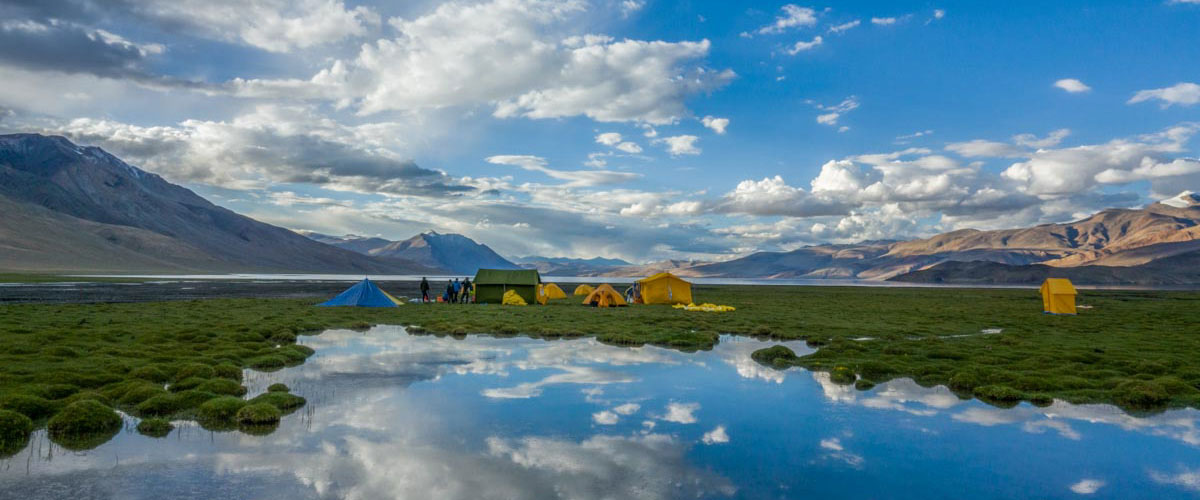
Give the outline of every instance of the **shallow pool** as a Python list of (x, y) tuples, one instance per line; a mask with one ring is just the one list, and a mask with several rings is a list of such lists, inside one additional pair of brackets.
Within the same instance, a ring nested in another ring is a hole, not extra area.
[[(246, 372), (252, 396), (274, 382), (284, 382), (310, 401), (267, 436), (208, 431), (184, 421), (164, 439), (139, 436), (130, 424), (112, 441), (86, 452), (71, 452), (54, 445), (39, 430), (26, 450), (0, 462), (0, 498), (357, 498), (848, 498), (1185, 498), (1200, 494), (1200, 412), (1182, 409), (1136, 419), (1111, 406), (1056, 403), (1043, 409), (1024, 404), (1007, 410), (960, 399), (944, 388), (923, 388), (908, 380), (897, 380), (864, 392), (831, 383), (825, 374), (765, 368), (750, 360), (750, 353), (772, 343), (725, 336), (712, 352), (684, 353), (655, 347), (629, 348), (607, 346), (590, 339), (550, 341), (519, 338), (413, 336), (398, 327), (378, 327), (366, 332), (335, 330), (301, 340), (318, 351), (306, 364), (273, 373)], [(809, 350), (802, 344), (786, 343), (800, 354)]]

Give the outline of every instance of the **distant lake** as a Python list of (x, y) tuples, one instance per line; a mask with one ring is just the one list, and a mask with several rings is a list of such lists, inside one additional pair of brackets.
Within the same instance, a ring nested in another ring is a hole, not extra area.
[[(591, 339), (549, 341), (523, 338), (413, 336), (400, 327), (380, 326), (365, 332), (334, 330), (300, 339), (318, 352), (306, 364), (272, 373), (246, 372), (251, 395), (278, 381), (310, 401), (269, 436), (207, 431), (185, 421), (163, 440), (142, 437), (129, 426), (110, 442), (88, 452), (69, 452), (49, 442), (44, 431), (36, 432), (28, 448), (0, 462), (0, 499), (164, 498), (429, 498), (1081, 498), (1177, 498), (1200, 494), (1200, 411), (1174, 410), (1140, 418), (1106, 405), (1074, 405), (1058, 402), (1041, 409), (1024, 403), (1008, 410), (959, 399), (944, 387), (924, 388), (904, 378), (863, 391), (831, 383), (827, 375), (796, 369), (778, 372), (751, 361), (750, 352), (775, 343), (725, 336), (713, 351), (686, 353), (655, 347), (628, 348), (608, 346)], [(801, 343), (783, 343), (800, 353), (812, 352)]]

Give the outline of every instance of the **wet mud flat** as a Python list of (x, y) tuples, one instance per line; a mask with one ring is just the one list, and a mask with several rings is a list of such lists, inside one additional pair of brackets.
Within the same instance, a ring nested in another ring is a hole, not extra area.
[[(305, 280), (163, 280), (135, 282), (94, 282), (0, 283), (0, 304), (33, 303), (74, 303), (141, 302), (206, 299), (216, 298), (287, 298), (294, 299), (307, 298), (318, 299), (331, 297), (343, 291), (354, 283), (345, 281)], [(376, 281), (378, 285), (395, 296), (417, 297), (419, 293), (419, 281)], [(445, 288), (445, 281), (431, 280), (431, 296)]]

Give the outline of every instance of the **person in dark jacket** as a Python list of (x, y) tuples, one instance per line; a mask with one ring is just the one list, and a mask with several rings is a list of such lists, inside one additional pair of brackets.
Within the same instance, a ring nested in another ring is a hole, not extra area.
[(420, 283), (420, 289), (422, 296), (422, 302), (429, 302), (430, 300), (429, 294), (430, 286), (428, 281), (424, 276)]
[(460, 303), (466, 304), (470, 302), (471, 290), (472, 285), (468, 276), (463, 281), (461, 286), (460, 297)]

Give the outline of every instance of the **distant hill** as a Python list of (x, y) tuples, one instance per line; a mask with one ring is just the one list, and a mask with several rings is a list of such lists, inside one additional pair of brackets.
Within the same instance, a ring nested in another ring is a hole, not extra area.
[(318, 241), (362, 254), (377, 257), (406, 259), (428, 267), (444, 270), (454, 274), (474, 275), (479, 268), (509, 269), (520, 269), (518, 265), (504, 258), (488, 247), (460, 234), (440, 234), (433, 231), (419, 234), (403, 241), (393, 241), (380, 238), (372, 238), (350, 235), (339, 237), (325, 235), (317, 233), (307, 233), (308, 237)]
[(1026, 265), (1011, 265), (985, 261), (962, 262), (947, 262), (925, 269), (894, 277), (892, 281), (916, 283), (960, 284), (1034, 284), (1051, 277), (1068, 278), (1077, 284), (1161, 286), (1180, 285), (1194, 285), (1200, 283), (1200, 250), (1164, 258), (1135, 266), (1118, 266), (1088, 265), (1072, 267), (1054, 267), (1040, 264)]
[[(1200, 195), (1185, 191), (1178, 196), (1138, 209), (1110, 209), (1071, 223), (1041, 225), (1029, 228), (986, 231), (967, 229), (911, 241), (873, 241), (851, 244), (809, 246), (787, 252), (760, 252), (728, 261), (681, 267), (674, 271), (681, 275), (707, 277), (895, 279), (909, 281), (1028, 283), (1055, 269), (1078, 269), (1079, 278), (1098, 282), (1150, 282), (1177, 283), (1189, 277), (1135, 277), (1136, 273), (1167, 272), (1163, 266), (1150, 264), (1200, 250)], [(1102, 268), (1106, 266), (1128, 268), (1123, 271)]]
[(287, 229), (266, 224), (212, 204), (191, 191), (128, 164), (99, 148), (78, 146), (63, 137), (28, 134), (0, 135), (0, 242), (0, 269), (11, 271), (168, 272), (319, 272), (363, 274), (424, 272), (426, 268), (409, 260), (368, 257), (313, 241)]
[(522, 268), (531, 269), (537, 269), (542, 275), (563, 276), (596, 276), (611, 272), (619, 268), (633, 265), (629, 262), (619, 259), (613, 259), (597, 257), (589, 259), (567, 258), (559, 257), (555, 258), (536, 256), (530, 256), (515, 259)]

